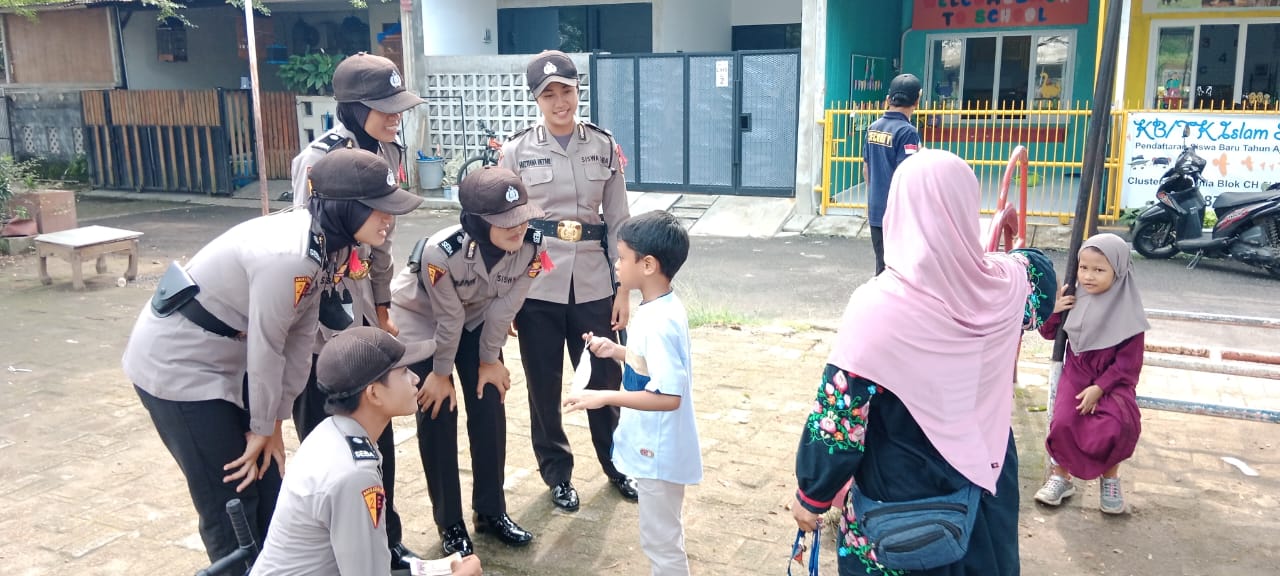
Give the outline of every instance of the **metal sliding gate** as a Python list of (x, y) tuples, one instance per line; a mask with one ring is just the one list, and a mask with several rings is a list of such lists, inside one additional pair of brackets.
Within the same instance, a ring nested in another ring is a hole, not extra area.
[(800, 54), (797, 50), (702, 53), (619, 55), (594, 54), (590, 65), (592, 121), (612, 131), (630, 161), (625, 172), (629, 190), (786, 197), (794, 196), (798, 116)]

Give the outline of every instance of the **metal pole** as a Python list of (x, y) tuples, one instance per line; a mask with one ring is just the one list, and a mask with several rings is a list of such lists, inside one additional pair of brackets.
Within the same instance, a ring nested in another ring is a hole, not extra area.
[(244, 0), (244, 9), (251, 87), (251, 112), (255, 130), (255, 152), (260, 188), (262, 215), (269, 214), (269, 198), (266, 173), (265, 151), (263, 135), (258, 67), (256, 47), (255, 29), (253, 19), (253, 0)]
[[(1094, 184), (1105, 163), (1107, 130), (1110, 122), (1121, 24), (1124, 2), (1114, 1), (1107, 2), (1100, 52), (1097, 56), (1098, 63), (1090, 124), (1086, 136), (1086, 146), (1083, 158), (1083, 166), (1064, 279), (1068, 295), (1074, 295), (1079, 250), (1083, 242), (1089, 219), (1091, 206), (1096, 205)], [(1055, 340), (1051, 361), (1048, 410), (1051, 422), (1058, 382), (1061, 373), (1067, 340), (1065, 330), (1065, 312)]]

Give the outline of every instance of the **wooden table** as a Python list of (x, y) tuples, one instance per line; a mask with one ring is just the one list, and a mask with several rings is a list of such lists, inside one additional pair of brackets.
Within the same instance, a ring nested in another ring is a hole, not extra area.
[(118, 252), (128, 252), (129, 258), (128, 267), (124, 277), (128, 280), (134, 280), (137, 274), (138, 254), (138, 240), (144, 233), (95, 225), (36, 236), (34, 240), (39, 258), (39, 273), (42, 284), (49, 285), (53, 282), (47, 271), (47, 259), (51, 256), (58, 256), (69, 262), (72, 269), (73, 288), (82, 291), (85, 287), (82, 272), (82, 262), (91, 258), (96, 258), (96, 271), (100, 274), (107, 271), (105, 258), (107, 254)]

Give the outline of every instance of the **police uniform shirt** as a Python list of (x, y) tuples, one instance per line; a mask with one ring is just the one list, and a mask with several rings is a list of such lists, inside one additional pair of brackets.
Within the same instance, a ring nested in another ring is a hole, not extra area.
[(869, 225), (881, 227), (887, 202), (892, 176), (898, 165), (911, 155), (918, 151), (920, 142), (919, 134), (906, 115), (895, 111), (888, 111), (868, 127), (867, 140), (863, 150), (869, 179), (868, 214)]
[(420, 267), (416, 273), (407, 266), (393, 280), (391, 317), (400, 331), (400, 338), (406, 341), (437, 340), (433, 371), (442, 375), (452, 374), (462, 330), (473, 330), (483, 322), (484, 328), (480, 336), (480, 361), (495, 363), (507, 336), (507, 330), (538, 276), (545, 273), (537, 256), (538, 246), (526, 241), (518, 252), (506, 254), (487, 271), (477, 244), (462, 230), (459, 224), (436, 233), (427, 240), (421, 259)]
[(575, 302), (592, 302), (614, 295), (611, 259), (617, 257), (616, 228), (630, 216), (622, 164), (612, 136), (605, 130), (586, 122), (578, 122), (566, 149), (561, 146), (542, 123), (514, 135), (503, 147), (499, 164), (520, 175), (528, 190), (529, 200), (542, 208), (550, 221), (572, 220), (586, 224), (607, 223), (609, 256), (603, 254), (604, 248), (598, 241), (568, 242), (552, 236), (544, 238), (544, 247), (553, 265), (553, 270), (542, 273), (530, 290), (528, 298), (563, 304), (568, 304), (571, 281)]
[(242, 397), (243, 380), (247, 371), (249, 382), (250, 431), (263, 436), (273, 435), (276, 420), (289, 419), (293, 402), (304, 387), (310, 371), (311, 349), (318, 321), (319, 297), (325, 278), (311, 243), (311, 215), (305, 211), (293, 211), (255, 218), (231, 228), (198, 251), (184, 267), (201, 289), (195, 299), (212, 315), (246, 335), (242, 341), (207, 332), (177, 312), (161, 319), (145, 304), (132, 332), (123, 357), (123, 370), (135, 385), (156, 397), (173, 401), (225, 400), (243, 408), (246, 399)]
[(285, 475), (269, 531), (261, 553), (255, 561), (251, 574), (255, 576), (316, 575), (376, 575), (388, 573), (391, 559), (385, 525), (385, 494), (380, 470), (381, 456), (361, 425), (348, 416), (334, 416), (322, 421), (300, 446)]
[[(344, 261), (340, 267), (341, 280), (338, 286), (338, 292), (347, 291), (351, 294), (353, 325), (360, 325), (366, 321), (371, 325), (377, 326), (376, 304), (390, 302), (390, 284), (393, 273), (392, 243), (394, 230), (394, 221), (385, 241), (381, 246), (373, 247), (361, 244), (356, 251), (357, 256), (354, 262), (361, 270), (352, 269), (351, 262)], [(335, 127), (322, 135), (293, 159), (291, 170), (294, 207), (306, 209), (310, 195), (308, 183), (308, 174), (311, 167), (335, 147), (356, 147), (355, 135), (340, 122), (335, 122)], [(400, 174), (402, 150), (399, 144), (379, 142), (378, 154), (387, 161), (394, 174)], [(313, 352), (318, 354), (323, 345), (336, 332), (322, 325)], [(352, 275), (367, 278), (367, 282)]]

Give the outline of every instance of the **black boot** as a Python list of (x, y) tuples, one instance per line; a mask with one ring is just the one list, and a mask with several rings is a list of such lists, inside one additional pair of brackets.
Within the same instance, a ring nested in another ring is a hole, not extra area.
[(467, 556), (474, 553), (474, 549), (472, 541), (467, 532), (467, 529), (464, 521), (460, 521), (450, 527), (440, 531), (440, 535), (442, 542), (442, 548), (446, 556), (456, 552), (463, 556)]
[(506, 544), (515, 547), (525, 546), (533, 539), (533, 535), (516, 524), (506, 513), (496, 516), (486, 516), (476, 515), (475, 520), (475, 526), (478, 533), (491, 533)]
[(410, 570), (410, 560), (421, 559), (418, 555), (405, 547), (402, 542), (390, 547), (391, 557), (391, 570)]

